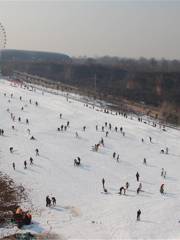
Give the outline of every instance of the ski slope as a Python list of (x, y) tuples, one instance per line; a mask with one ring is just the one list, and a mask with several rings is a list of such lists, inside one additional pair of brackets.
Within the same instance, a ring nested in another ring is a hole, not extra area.
[[(0, 136), (0, 170), (9, 175), (18, 184), (22, 184), (26, 189), (29, 199), (21, 205), (32, 210), (33, 224), (21, 231), (44, 232), (50, 232), (58, 234), (60, 239), (163, 239), (180, 239), (180, 233), (180, 151), (179, 144), (180, 132), (169, 128), (165, 131), (158, 127), (153, 127), (138, 121), (135, 117), (127, 119), (120, 115), (102, 113), (98, 108), (86, 107), (82, 103), (71, 100), (67, 101), (64, 97), (42, 92), (38, 90), (34, 92), (20, 87), (12, 87), (8, 81), (0, 80), (0, 128), (4, 129), (6, 136)], [(47, 195), (56, 197), (57, 203), (56, 207), (47, 208), (45, 200)], [(112, 128), (107, 138), (101, 127), (105, 122), (112, 123)], [(130, 186), (125, 196), (117, 194), (121, 186), (125, 186), (126, 181), (130, 182)], [(98, 142), (103, 137), (105, 146), (100, 148), (98, 152), (94, 152), (90, 149)], [(136, 191), (139, 184), (135, 176), (138, 170), (143, 191), (137, 196)], [(57, 128), (66, 123), (70, 121), (70, 126), (66, 131), (58, 132)], [(14, 229), (0, 229), (1, 236), (18, 230)], [(74, 167), (74, 159), (79, 156), (83, 164), (78, 167)], [(103, 194), (101, 178), (105, 178), (105, 185), (109, 194)], [(142, 212), (140, 222), (136, 222), (136, 213), (139, 208)], [(161, 195), (159, 190), (161, 183), (165, 183), (165, 194)], [(119, 164), (112, 156), (114, 152), (119, 153), (120, 157)], [(166, 179), (161, 177), (161, 168), (168, 172)], [(160, 154), (160, 150), (169, 147), (169, 154)], [(31, 156), (34, 160), (34, 166), (29, 166), (29, 160)], [(10, 116), (11, 111), (17, 118), (14, 123)], [(24, 160), (28, 161), (28, 168), (24, 169)], [(35, 148), (39, 149), (40, 156), (35, 155)], [(11, 146), (15, 149), (14, 153), (8, 152)], [(124, 137), (120, 132), (121, 125), (125, 133)], [(143, 164), (143, 158), (147, 158), (147, 166)], [(16, 171), (11, 167), (14, 161), (16, 165)], [(35, 100), (40, 104), (37, 108), (34, 104)], [(25, 122), (25, 118), (29, 118), (29, 126)], [(32, 131), (30, 136), (27, 131), (28, 127)], [(31, 135), (35, 137), (35, 141), (30, 140)], [(22, 121), (18, 122), (17, 117), (22, 117)], [(149, 140), (150, 135), (153, 139), (151, 144)], [(79, 139), (74, 135), (78, 131)], [(118, 126), (118, 133), (113, 129)], [(62, 120), (58, 117), (62, 112)], [(82, 131), (85, 124), (86, 132)], [(10, 127), (15, 125), (15, 131)], [(13, 99), (9, 97), (13, 92)], [(140, 141), (144, 137), (144, 144)], [(20, 102), (19, 96), (23, 96)], [(33, 101), (29, 105), (29, 99)], [(97, 132), (95, 125), (99, 127)], [(23, 105), (24, 111), (20, 110)], [(10, 113), (6, 112), (9, 107)]]

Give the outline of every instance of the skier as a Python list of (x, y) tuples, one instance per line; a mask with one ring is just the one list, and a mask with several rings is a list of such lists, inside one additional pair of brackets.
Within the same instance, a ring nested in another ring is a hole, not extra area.
[(62, 113), (61, 112), (59, 116), (61, 120), (62, 117)]
[(105, 188), (105, 179), (103, 177), (102, 181), (103, 189)]
[(113, 153), (113, 158), (117, 157), (116, 156), (116, 152)]
[(34, 158), (30, 157), (30, 165), (33, 165), (33, 159)]
[(87, 130), (86, 129), (86, 126), (83, 126), (83, 131)]
[(102, 132), (104, 132), (104, 126), (102, 126)]
[(27, 163), (28, 162), (24, 161), (24, 169), (27, 169)]
[(117, 156), (117, 160), (116, 158), (117, 162), (119, 162), (119, 153)]
[(164, 174), (164, 168), (162, 168), (161, 175), (162, 177)]
[(29, 124), (29, 120), (27, 118), (26, 120), (26, 124)]
[(18, 121), (21, 122), (21, 118), (19, 116)]
[(52, 202), (54, 207), (56, 204), (56, 198), (54, 197), (52, 197)]
[(121, 187), (119, 193), (121, 196), (122, 192), (123, 190), (124, 192), (124, 196), (126, 193), (126, 189), (123, 187)]
[(40, 150), (36, 149), (35, 148), (36, 156), (39, 156), (39, 151)]
[(13, 131), (15, 128), (13, 124), (12, 127)]
[(69, 123), (70, 124), (68, 120), (67, 122), (67, 127), (69, 127)]
[(14, 171), (15, 169), (15, 163), (13, 161), (13, 165), (12, 163), (13, 166)]
[(98, 131), (98, 125), (96, 125), (96, 131)]
[(102, 137), (100, 142), (102, 145), (103, 147), (104, 145), (104, 141)]
[(126, 182), (126, 191), (129, 187), (129, 182)]
[(149, 139), (152, 144), (152, 137), (149, 136)]
[(144, 139), (143, 138), (141, 139), (142, 143), (144, 143)]
[(168, 147), (166, 147), (166, 154), (168, 154), (169, 150), (168, 151)]
[(136, 174), (136, 178), (139, 183), (139, 178), (140, 176), (138, 172)]
[(115, 127), (115, 131), (117, 132), (117, 127)]
[(163, 194), (164, 194), (164, 185), (163, 183), (160, 187), (160, 193)]
[(31, 136), (30, 140), (36, 140), (34, 136)]
[(51, 200), (48, 195), (46, 198), (46, 207), (50, 207), (51, 205)]
[(140, 187), (138, 187), (137, 189), (137, 193), (138, 195), (140, 191)]
[(140, 221), (141, 210), (139, 209), (137, 212), (137, 221)]
[(13, 147), (11, 147), (9, 149), (11, 154), (12, 152), (13, 154)]
[(144, 164), (146, 165), (147, 163), (146, 158), (144, 158), (143, 163)]
[(164, 178), (166, 178), (166, 170), (164, 173)]
[(106, 137), (108, 137), (109, 132), (107, 130), (106, 133)]

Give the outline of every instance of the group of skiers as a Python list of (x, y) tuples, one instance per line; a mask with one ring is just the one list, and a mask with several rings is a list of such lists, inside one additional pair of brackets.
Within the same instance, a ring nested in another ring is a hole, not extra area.
[(46, 207), (49, 207), (57, 205), (56, 204), (56, 199), (57, 198), (53, 197), (50, 199), (49, 195), (47, 196), (46, 197)]
[[(118, 127), (116, 126), (113, 128), (112, 125), (111, 123), (105, 122), (105, 123), (101, 128), (102, 132), (106, 131), (105, 132), (107, 138), (109, 134), (109, 131), (112, 131), (112, 129), (116, 132), (118, 132)], [(55, 206), (56, 204), (56, 198), (54, 197), (50, 198), (48, 195), (46, 198), (46, 207), (50, 207), (51, 205)], [(129, 187), (129, 182), (126, 182), (125, 187), (124, 186), (120, 187), (119, 192), (120, 195), (123, 194), (125, 195)], [(102, 137), (101, 140), (97, 143), (99, 144), (95, 144), (94, 149), (96, 152), (98, 151), (100, 146), (104, 146), (104, 140)], [(66, 131), (70, 124), (68, 120), (66, 125), (62, 125), (56, 129), (59, 131)], [(82, 163), (80, 157), (77, 157), (77, 159), (74, 159), (74, 166), (78, 166)], [(113, 159), (116, 159), (117, 162), (119, 162), (119, 156), (120, 155), (115, 152), (113, 154)], [(103, 177), (102, 181), (103, 189), (106, 194), (108, 192), (105, 186), (105, 180)], [(139, 183), (139, 185), (137, 189), (137, 193), (138, 195), (141, 190), (142, 192), (142, 183)], [(137, 221), (141, 220), (140, 219), (141, 212), (140, 208), (137, 212)], [(164, 193), (164, 184), (162, 184), (160, 188), (160, 193)], [(166, 173), (163, 168), (160, 176), (166, 177)], [(125, 135), (125, 131), (124, 133), (123, 128), (121, 125), (120, 129), (120, 133), (121, 132), (124, 137)], [(136, 178), (137, 182), (139, 182), (140, 176), (138, 172), (136, 174)], [(15, 120), (15, 116), (12, 112), (11, 114), (11, 118), (14, 122)], [(29, 160), (30, 161), (30, 165), (33, 165), (33, 159), (31, 156)], [(25, 159), (24, 164), (24, 169), (27, 169), (27, 162)], [(4, 130), (0, 128), (0, 135), (4, 135)], [(39, 156), (39, 150), (35, 149), (36, 156)], [(35, 136), (31, 136), (30, 140), (36, 140)], [(84, 133), (85, 132), (87, 127), (84, 124), (83, 128)], [(168, 154), (168, 149), (167, 147), (165, 151), (164, 149), (164, 153)], [(147, 164), (146, 159), (145, 157), (142, 163)], [(29, 124), (29, 120), (30, 119), (26, 118), (26, 124)], [(13, 168), (15, 171), (16, 167), (14, 161), (13, 164)], [(62, 119), (62, 113), (60, 113), (58, 118)], [(13, 153), (13, 147), (10, 147), (10, 152)], [(127, 114), (123, 113), (122, 115), (126, 118), (127, 118)], [(27, 130), (30, 136), (31, 132), (30, 129), (27, 129)], [(152, 144), (152, 137), (149, 137), (149, 140)], [(104, 113), (109, 113), (109, 111), (105, 109)], [(142, 122), (142, 118), (138, 118), (138, 121)], [(18, 121), (21, 122), (21, 117), (18, 117)], [(29, 99), (29, 103), (31, 104), (33, 100)], [(38, 106), (38, 102), (36, 100), (35, 105)], [(98, 131), (98, 125), (96, 125), (96, 131)], [(76, 131), (76, 137), (79, 137), (78, 133)], [(20, 95), (20, 101), (22, 101), (22, 97)], [(22, 112), (24, 109), (22, 106), (21, 108)], [(144, 142), (144, 140), (142, 137), (141, 141)], [(11, 110), (7, 109), (8, 113), (9, 112)], [(13, 96), (13, 94), (11, 94), (11, 99)], [(13, 124), (12, 129), (14, 129), (14, 125)], [(116, 115), (118, 114), (117, 112)]]

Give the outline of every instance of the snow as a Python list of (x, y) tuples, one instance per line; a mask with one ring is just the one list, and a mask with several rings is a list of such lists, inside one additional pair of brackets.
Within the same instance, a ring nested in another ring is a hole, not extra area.
[[(180, 239), (180, 225), (179, 221), (180, 211), (180, 177), (179, 173), (180, 165), (180, 149), (177, 144), (180, 134), (178, 130), (167, 128), (167, 131), (162, 131), (162, 128), (154, 127), (137, 121), (137, 118), (125, 118), (120, 115), (108, 114), (98, 111), (99, 108), (85, 107), (83, 103), (72, 100), (67, 101), (66, 97), (46, 93), (42, 94), (41, 90), (30, 91), (19, 86), (13, 87), (8, 81), (0, 80), (0, 128), (5, 129), (5, 136), (0, 136), (0, 161), (1, 171), (12, 177), (17, 184), (22, 184), (26, 189), (30, 200), (22, 203), (25, 208), (32, 208), (33, 224), (20, 231), (45, 232), (50, 232), (58, 234), (60, 239), (120, 239), (124, 238), (129, 239)], [(56, 207), (47, 208), (44, 203), (47, 195), (56, 196), (57, 202)], [(112, 123), (112, 131), (109, 131), (109, 136), (105, 138), (105, 132), (100, 131), (105, 122)], [(100, 148), (98, 152), (91, 151), (92, 146), (100, 141), (102, 136), (106, 145)], [(117, 194), (121, 186), (125, 186), (127, 180), (130, 184), (126, 196)], [(66, 123), (70, 121), (70, 128), (65, 132), (58, 132), (56, 128)], [(138, 170), (143, 191), (137, 196), (136, 191), (139, 184), (135, 176)], [(0, 236), (5, 235), (18, 229), (0, 229)], [(74, 168), (74, 159), (79, 156), (82, 161), (82, 165)], [(117, 163), (112, 157), (113, 152), (119, 153), (121, 162)], [(105, 178), (105, 185), (108, 190), (108, 194), (103, 193), (101, 178)], [(138, 209), (142, 210), (141, 221), (136, 222), (136, 214)], [(165, 194), (161, 195), (159, 190), (161, 183), (165, 183)], [(31, 133), (37, 140), (31, 141), (27, 131), (30, 127)], [(167, 173), (166, 179), (162, 178), (160, 174), (163, 167)], [(160, 150), (169, 147), (169, 154), (160, 154)], [(14, 123), (11, 118), (7, 108), (17, 117)], [(34, 160), (34, 165), (30, 167), (29, 162), (30, 155)], [(125, 132), (124, 138), (119, 129), (122, 125)], [(39, 148), (40, 156), (35, 156), (35, 148)], [(24, 160), (28, 161), (28, 169), (24, 169)], [(13, 154), (8, 151), (11, 146), (16, 150)], [(26, 117), (30, 120), (29, 127), (25, 122)], [(147, 167), (143, 163), (143, 158), (147, 158)], [(22, 123), (17, 122), (18, 116), (22, 117)], [(14, 161), (16, 165), (16, 171), (11, 167)], [(39, 103), (38, 107), (34, 106), (35, 100)], [(114, 131), (114, 126), (118, 126), (118, 132)], [(74, 137), (77, 130), (79, 138)], [(149, 140), (150, 135), (153, 139), (151, 144)], [(84, 133), (83, 129), (84, 124), (87, 128)], [(97, 124), (100, 130), (94, 129)], [(58, 117), (62, 112), (62, 120)], [(29, 99), (32, 99), (32, 104), (29, 104)], [(15, 131), (10, 127), (15, 125)], [(9, 97), (13, 92), (13, 99)], [(20, 110), (23, 105), (25, 110)], [(140, 142), (143, 137), (145, 142)], [(19, 96), (23, 96), (20, 102)]]

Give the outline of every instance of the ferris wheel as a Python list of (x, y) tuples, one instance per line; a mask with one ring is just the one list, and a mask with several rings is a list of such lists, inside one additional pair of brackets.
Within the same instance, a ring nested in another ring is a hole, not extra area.
[(0, 51), (3, 50), (6, 46), (7, 42), (7, 38), (5, 29), (1, 22), (0, 23)]

